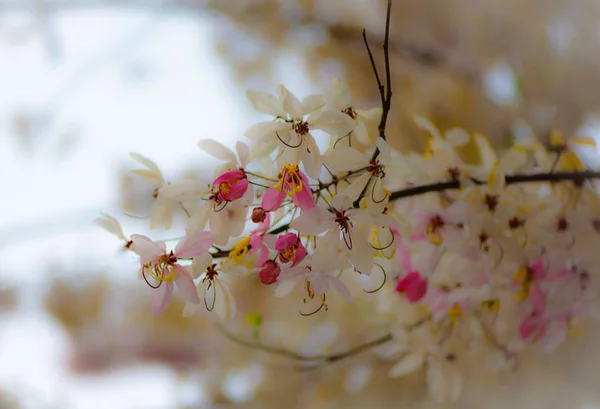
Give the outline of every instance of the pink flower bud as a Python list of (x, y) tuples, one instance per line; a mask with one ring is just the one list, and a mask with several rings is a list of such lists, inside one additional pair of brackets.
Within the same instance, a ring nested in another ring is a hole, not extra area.
[(261, 207), (257, 207), (253, 209), (251, 217), (252, 222), (257, 223), (263, 223), (266, 218), (266, 214), (265, 210)]
[(281, 270), (279, 266), (274, 260), (269, 260), (263, 265), (263, 269), (259, 273), (259, 278), (262, 283), (266, 285), (272, 284), (276, 282), (280, 274)]

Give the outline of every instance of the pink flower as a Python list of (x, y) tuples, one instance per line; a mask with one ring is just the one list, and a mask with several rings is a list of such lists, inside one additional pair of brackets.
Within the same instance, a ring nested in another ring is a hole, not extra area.
[(304, 211), (316, 206), (309, 184), (308, 178), (300, 171), (297, 164), (290, 165), (286, 163), (283, 167), (279, 175), (279, 180), (277, 184), (266, 191), (263, 197), (261, 207), (268, 212), (277, 210), (281, 205), (287, 196), (291, 197), (294, 204)]
[(427, 291), (428, 284), (427, 280), (423, 279), (418, 272), (411, 272), (402, 278), (398, 280), (395, 289), (396, 292), (402, 293), (406, 294), (407, 299), (412, 303), (417, 302), (422, 299)]
[(428, 287), (428, 283), (426, 279), (422, 278), (420, 273), (413, 270), (408, 251), (403, 243), (403, 239), (396, 228), (392, 228), (396, 243), (396, 258), (406, 273), (404, 277), (399, 279), (394, 290), (397, 292), (406, 294), (407, 299), (412, 303), (418, 302), (420, 300), (425, 296)]
[(251, 249), (249, 254), (255, 254), (255, 253), (259, 254), (258, 259), (256, 263), (257, 266), (263, 266), (267, 260), (269, 255), (269, 249), (267, 245), (264, 240), (264, 235), (257, 232), (253, 232), (250, 236), (250, 243)]
[(273, 260), (269, 260), (264, 263), (263, 268), (259, 273), (259, 278), (262, 283), (266, 285), (269, 285), (277, 282), (279, 276), (281, 272), (279, 265)]
[(157, 316), (162, 315), (170, 302), (175, 284), (186, 301), (197, 304), (199, 300), (192, 276), (185, 268), (178, 263), (178, 258), (194, 258), (206, 253), (213, 243), (213, 239), (211, 233), (207, 231), (201, 231), (197, 233), (186, 236), (179, 242), (174, 251), (167, 252), (165, 242), (155, 242), (143, 235), (135, 234), (130, 237), (133, 243), (131, 249), (140, 255), (141, 267), (139, 273), (151, 288), (151, 304), (153, 312)]
[(216, 187), (216, 191), (214, 194), (214, 198), (217, 203), (234, 201), (243, 197), (247, 190), (249, 185), (249, 182), (245, 173), (242, 169), (233, 169), (225, 172), (215, 179), (213, 183), (213, 192)]
[(300, 240), (299, 236), (293, 233), (287, 233), (278, 237), (275, 248), (279, 253), (279, 258), (282, 263), (292, 262), (291, 267), (294, 267), (304, 259), (307, 254), (306, 249)]

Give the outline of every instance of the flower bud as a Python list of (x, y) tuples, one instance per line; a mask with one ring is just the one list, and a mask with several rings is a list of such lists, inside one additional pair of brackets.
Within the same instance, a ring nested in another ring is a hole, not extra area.
[(263, 266), (262, 270), (259, 273), (259, 278), (262, 283), (266, 285), (272, 284), (276, 282), (280, 274), (281, 270), (279, 266), (276, 262), (272, 260), (268, 260)]
[(253, 209), (251, 217), (252, 222), (257, 223), (263, 223), (266, 217), (266, 213), (262, 207), (257, 207)]

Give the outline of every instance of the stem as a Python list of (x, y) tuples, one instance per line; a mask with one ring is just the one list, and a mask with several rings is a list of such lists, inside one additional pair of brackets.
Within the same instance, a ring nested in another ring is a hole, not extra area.
[[(531, 183), (550, 182), (552, 183), (566, 181), (571, 181), (575, 183), (582, 183), (587, 180), (592, 179), (600, 179), (600, 172), (584, 171), (586, 172), (558, 172), (554, 173), (522, 174), (510, 175), (505, 177), (505, 184), (509, 185), (521, 183)], [(439, 182), (426, 185), (417, 186), (397, 191), (391, 193), (390, 200), (391, 201), (432, 192), (441, 192), (447, 190), (456, 190), (461, 188), (459, 181), (449, 181), (447, 182)], [(485, 182), (475, 179), (471, 179), (473, 183), (484, 186)]]

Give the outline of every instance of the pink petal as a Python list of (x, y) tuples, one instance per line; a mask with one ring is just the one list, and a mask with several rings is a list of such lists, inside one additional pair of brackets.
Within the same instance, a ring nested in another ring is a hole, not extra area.
[(233, 182), (246, 178), (245, 172), (239, 169), (235, 169), (226, 172), (221, 175), (214, 180), (213, 185), (217, 185), (222, 183), (226, 183)]
[(199, 298), (191, 274), (182, 266), (178, 264), (175, 264), (175, 276), (174, 280), (176, 285), (179, 292), (185, 300), (195, 304), (199, 304)]
[(417, 280), (421, 277), (420, 276), (418, 272), (411, 272), (402, 278), (398, 280), (395, 289), (396, 292), (405, 292), (408, 287), (413, 281)]
[(535, 337), (537, 338), (542, 335), (544, 329), (542, 320), (539, 316), (532, 314), (525, 319), (522, 323), (520, 329), (520, 335), (522, 340), (527, 340), (535, 333), (539, 334)]
[(174, 286), (172, 282), (163, 282), (161, 286), (156, 289), (152, 289), (150, 297), (152, 309), (155, 316), (158, 317), (162, 315), (168, 306), (172, 296)]
[(305, 258), (307, 254), (307, 250), (301, 242), (299, 242), (299, 245), (296, 251), (296, 257), (291, 266), (291, 267), (295, 267), (297, 265)]
[(535, 279), (542, 279), (546, 277), (547, 273), (546, 268), (545, 270), (543, 259), (540, 257), (529, 264), (529, 267), (531, 270)]
[(541, 314), (546, 311), (546, 302), (545, 297), (540, 288), (538, 284), (533, 284), (530, 289), (530, 302), (534, 313)]
[(159, 257), (166, 252), (166, 247), (165, 243), (161, 242), (155, 242), (146, 236), (137, 234), (130, 235), (133, 244), (130, 248), (135, 252), (140, 255), (141, 261), (143, 265)]
[(285, 233), (287, 234), (279, 235), (275, 245), (275, 249), (279, 251), (287, 249), (292, 247), (298, 243), (299, 239), (297, 235), (293, 233)]
[(281, 272), (281, 270), (277, 263), (269, 259), (264, 265), (263, 269), (259, 273), (259, 278), (262, 283), (266, 285), (272, 284), (276, 282)]
[(428, 284), (427, 280), (422, 279), (418, 279), (410, 283), (406, 291), (406, 295), (409, 302), (413, 303), (417, 302), (423, 298), (427, 291)]
[(198, 231), (194, 233), (186, 235), (178, 244), (175, 249), (175, 255), (179, 258), (191, 258), (199, 256), (207, 252), (210, 247), (214, 244), (214, 239), (210, 231)]
[(281, 192), (273, 187), (270, 187), (265, 193), (262, 200), (261, 206), (266, 212), (277, 210), (282, 203), (285, 199), (286, 195), (284, 192)]
[(302, 210), (300, 211), (305, 211), (311, 208), (316, 206), (310, 187), (308, 178), (300, 171), (300, 175), (303, 183), (302, 191), (298, 192), (293, 196), (292, 201)]
[(404, 270), (407, 274), (412, 271), (412, 267), (409, 253), (407, 249), (404, 245), (402, 236), (398, 233), (395, 232), (394, 234), (396, 245), (396, 258)]
[(231, 186), (229, 193), (222, 195), (222, 199), (229, 201), (233, 201), (242, 198), (248, 189), (249, 183), (248, 179), (245, 178), (240, 180), (236, 183)]

